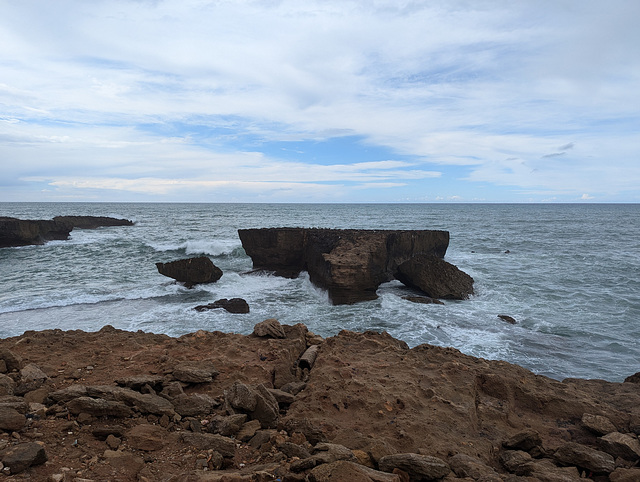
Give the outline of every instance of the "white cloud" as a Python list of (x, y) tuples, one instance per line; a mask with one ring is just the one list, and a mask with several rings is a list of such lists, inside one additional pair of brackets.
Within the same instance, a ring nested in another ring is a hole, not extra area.
[[(150, 192), (176, 192), (178, 184), (201, 178), (208, 182), (326, 183), (400, 189), (429, 179), (458, 180), (454, 193), (479, 183), (515, 187), (511, 192), (560, 193), (577, 197), (586, 191), (603, 198), (637, 190), (640, 180), (637, 161), (640, 66), (640, 31), (636, 26), (640, 4), (618, 1), (603, 9), (601, 2), (441, 2), (281, 1), (277, 2), (181, 0), (149, 1), (62, 0), (55, 2), (4, 2), (0, 7), (0, 135), (1, 177), (8, 179), (77, 179), (110, 180), (107, 185), (149, 186)], [(316, 162), (309, 151), (285, 160), (261, 151), (263, 142), (325, 139), (346, 134), (364, 139), (359, 157)], [(366, 157), (366, 146), (386, 148), (397, 156)]]

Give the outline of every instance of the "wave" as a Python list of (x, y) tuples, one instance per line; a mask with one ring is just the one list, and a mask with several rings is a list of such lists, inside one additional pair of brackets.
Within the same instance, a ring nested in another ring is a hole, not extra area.
[(201, 254), (214, 256), (235, 255), (241, 246), (238, 240), (224, 239), (222, 240), (189, 240), (179, 244), (168, 244), (148, 243), (146, 244), (158, 252), (181, 252), (187, 255)]

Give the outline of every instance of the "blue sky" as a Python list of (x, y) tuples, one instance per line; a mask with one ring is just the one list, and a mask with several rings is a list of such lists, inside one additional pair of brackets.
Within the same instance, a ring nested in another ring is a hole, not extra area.
[(0, 4), (0, 201), (299, 202), (640, 202), (640, 28), (640, 2), (620, 0), (423, 1), (131, 0), (3, 0)]

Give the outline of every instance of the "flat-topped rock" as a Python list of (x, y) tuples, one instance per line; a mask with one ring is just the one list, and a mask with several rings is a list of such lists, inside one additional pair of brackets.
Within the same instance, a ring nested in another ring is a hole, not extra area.
[(0, 217), (0, 247), (13, 247), (43, 244), (48, 241), (57, 240), (67, 240), (73, 228), (92, 229), (104, 226), (130, 226), (135, 224), (129, 220), (98, 216), (58, 216), (50, 220), (25, 220), (9, 217)]
[[(380, 284), (395, 279), (400, 265), (418, 256), (428, 256), (440, 259), (444, 257), (449, 243), (448, 231), (426, 230), (378, 230), (299, 228), (263, 228), (259, 229), (240, 229), (238, 232), (246, 253), (252, 258), (254, 268), (271, 271), (280, 276), (296, 277), (303, 271), (308, 271), (311, 282), (327, 291), (333, 304), (348, 304), (377, 298), (376, 291)], [(405, 275), (402, 281), (406, 284), (412, 280), (412, 275)]]

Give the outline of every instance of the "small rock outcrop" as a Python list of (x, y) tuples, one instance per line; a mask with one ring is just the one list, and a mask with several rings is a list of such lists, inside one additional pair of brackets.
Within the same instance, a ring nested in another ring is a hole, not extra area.
[(158, 262), (156, 265), (159, 273), (183, 283), (188, 289), (197, 284), (215, 282), (221, 278), (223, 273), (209, 258), (204, 256), (173, 261), (165, 263)]
[[(349, 304), (378, 298), (376, 292), (380, 284), (395, 279), (420, 289), (425, 286), (434, 292), (434, 297), (463, 299), (473, 292), (469, 285), (474, 281), (468, 276), (442, 260), (449, 243), (448, 231), (424, 230), (378, 230), (298, 228), (264, 228), (260, 229), (242, 229), (238, 231), (245, 252), (252, 258), (254, 269), (273, 271), (278, 276), (297, 277), (301, 271), (308, 271), (311, 282), (327, 291), (332, 304)], [(430, 264), (428, 273), (419, 266), (408, 265), (404, 271), (399, 273), (398, 267), (419, 256), (432, 257), (440, 261), (438, 265)], [(428, 283), (423, 281), (435, 276), (435, 281)]]
[(196, 311), (201, 312), (221, 308), (231, 313), (240, 314), (249, 313), (250, 309), (248, 304), (245, 299), (239, 298), (234, 298), (228, 299), (224, 298), (211, 303), (204, 305), (199, 305), (194, 308)]
[(93, 229), (104, 226), (130, 226), (134, 223), (129, 220), (98, 216), (58, 216), (50, 220), (25, 220), (9, 217), (0, 217), (0, 248), (34, 245), (40, 245), (53, 240), (67, 240), (73, 228), (88, 229)]
[(399, 265), (394, 277), (406, 285), (419, 289), (432, 298), (457, 300), (466, 299), (473, 293), (473, 278), (445, 260), (432, 255), (420, 255), (412, 258)]

